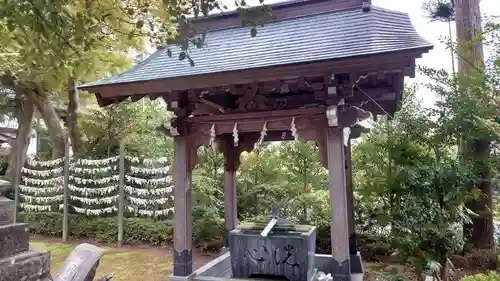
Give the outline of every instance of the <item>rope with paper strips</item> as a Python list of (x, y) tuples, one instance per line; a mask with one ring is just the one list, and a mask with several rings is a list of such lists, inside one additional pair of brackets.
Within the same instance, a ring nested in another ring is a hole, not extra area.
[[(117, 211), (118, 190), (118, 156), (104, 159), (70, 159), (69, 176), (68, 186), (70, 199), (70, 212), (94, 216), (113, 213)], [(170, 174), (169, 159), (164, 157), (154, 159), (131, 157), (126, 157), (126, 184), (124, 188), (128, 205), (126, 210), (140, 216), (165, 216), (173, 211), (172, 180)], [(20, 186), (21, 208), (27, 212), (53, 212), (62, 209), (63, 193), (63, 158), (54, 160), (44, 161), (28, 160), (26, 164), (22, 169), (22, 173)]]
[(125, 176), (125, 193), (127, 201), (127, 205), (126, 210), (136, 215), (155, 217), (164, 217), (173, 212), (173, 189), (172, 178), (170, 174), (170, 168), (168, 159), (162, 158), (154, 160), (150, 159), (145, 159), (141, 160), (137, 158), (130, 157), (126, 159), (130, 162), (130, 173)]

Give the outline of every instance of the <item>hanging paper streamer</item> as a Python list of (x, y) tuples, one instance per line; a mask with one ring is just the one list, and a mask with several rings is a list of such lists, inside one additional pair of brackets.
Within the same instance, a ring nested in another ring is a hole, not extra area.
[(153, 217), (151, 216), (164, 216), (174, 211), (174, 208), (172, 207), (167, 209), (159, 210), (154, 210), (156, 211), (150, 210), (136, 209), (132, 207), (128, 206), (127, 209), (130, 212), (137, 213), (141, 215)]
[(76, 212), (81, 214), (90, 215), (98, 215), (110, 213), (117, 211), (117, 207), (113, 206), (107, 208), (99, 209), (88, 209), (72, 206), (75, 211)]
[(105, 166), (115, 162), (118, 160), (118, 156), (114, 156), (116, 157), (111, 157), (104, 159), (88, 160), (90, 159), (75, 159), (75, 164), (79, 166)]
[(63, 167), (53, 169), (43, 170), (34, 170), (23, 167), (22, 168), (22, 172), (31, 176), (40, 177), (48, 177), (59, 176), (63, 171)]
[(149, 199), (138, 198), (136, 197), (128, 196), (128, 200), (130, 201), (132, 205), (145, 206), (151, 205), (164, 204), (166, 203), (171, 199), (167, 198)]
[(169, 173), (170, 169), (170, 167), (151, 168), (145, 168), (141, 167), (131, 166), (130, 168), (132, 173), (136, 174), (153, 175), (164, 175)]
[(40, 186), (52, 186), (60, 184), (63, 182), (63, 177), (58, 177), (50, 179), (37, 179), (25, 177), (23, 177), (22, 180), (25, 184), (32, 184)]
[(209, 145), (211, 146), (213, 150), (216, 150), (215, 144), (216, 142), (215, 143), (216, 135), (215, 128), (215, 124), (212, 124), (210, 131), (210, 138)]
[(260, 136), (257, 142), (255, 143), (254, 148), (255, 149), (257, 149), (262, 143), (264, 139), (267, 134), (267, 121), (266, 121), (263, 126), (262, 130), (260, 134)]
[(117, 166), (96, 167), (78, 167), (74, 165), (71, 165), (70, 167), (70, 171), (73, 172), (80, 174), (85, 174), (94, 175), (99, 174), (108, 173), (112, 171), (116, 171), (118, 169)]
[(40, 166), (43, 167), (49, 167), (58, 165), (64, 162), (64, 158), (59, 158), (57, 159), (45, 161), (37, 161), (33, 159), (27, 159), (27, 162), (29, 166), (34, 167)]
[(295, 117), (292, 118), (292, 119), (290, 131), (291, 131), (292, 135), (293, 136), (295, 141), (298, 141), (299, 140), (299, 136), (297, 131), (295, 121)]
[(76, 183), (81, 184), (85, 184), (83, 185), (90, 184), (94, 184), (98, 185), (107, 184), (113, 182), (115, 182), (119, 180), (119, 175), (113, 175), (115, 176), (106, 177), (98, 179), (89, 179), (72, 176), (69, 176), (70, 180)]
[(170, 183), (172, 179), (171, 176), (167, 176), (162, 178), (150, 179), (144, 179), (136, 177), (125, 175), (126, 180), (135, 184), (140, 185), (149, 185), (166, 184)]
[(119, 186), (109, 186), (97, 188), (85, 188), (77, 187), (73, 185), (69, 184), (71, 185), (68, 185), (69, 190), (73, 192), (77, 192), (85, 196), (94, 195), (108, 195), (112, 193), (119, 188), (117, 187)]
[(44, 187), (35, 187), (23, 185), (19, 185), (21, 192), (32, 194), (37, 196), (40, 195), (52, 194), (55, 193), (62, 192), (63, 190), (62, 186)]
[(29, 212), (50, 211), (51, 211), (52, 206), (50, 205), (33, 205), (24, 203), (20, 203), (20, 207), (24, 210)]
[(237, 124), (236, 122), (233, 128), (233, 135), (232, 133), (234, 143), (234, 147), (237, 147), (238, 145), (239, 140), (238, 131)]
[(63, 199), (63, 195), (59, 195), (48, 197), (42, 197), (25, 195), (21, 194), (21, 198), (27, 203), (31, 204), (32, 203), (42, 204), (44, 205), (52, 203), (57, 203), (62, 201)]
[(169, 193), (171, 193), (173, 189), (173, 186), (170, 186), (162, 188), (157, 188), (151, 189), (147, 188), (136, 188), (129, 186), (125, 186), (124, 188), (127, 193), (133, 195), (138, 195), (140, 196), (148, 194), (153, 195), (163, 195)]
[(118, 195), (108, 197), (100, 198), (88, 198), (71, 195), (70, 198), (73, 200), (78, 201), (82, 203), (90, 205), (99, 204), (109, 204), (113, 203), (117, 200), (118, 196)]
[(154, 159), (145, 158), (141, 160), (141, 159), (137, 157), (133, 157), (127, 156), (126, 159), (132, 163), (136, 164), (151, 165), (160, 165), (167, 164), (169, 161), (170, 160), (166, 157), (162, 157)]

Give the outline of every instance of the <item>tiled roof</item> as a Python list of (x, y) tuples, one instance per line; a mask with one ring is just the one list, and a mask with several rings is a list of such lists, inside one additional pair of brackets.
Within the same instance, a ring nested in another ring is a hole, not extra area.
[(257, 37), (250, 37), (250, 27), (238, 27), (207, 32), (206, 45), (200, 49), (192, 48), (190, 55), (196, 64), (192, 68), (187, 60), (179, 61), (178, 56), (179, 48), (171, 47), (174, 55), (170, 58), (165, 50), (158, 51), (147, 59), (129, 70), (115, 76), (107, 78), (82, 86), (83, 87), (161, 79), (228, 71), (235, 71), (247, 69), (343, 58), (422, 48), (431, 48), (433, 45), (417, 34), (407, 14), (373, 7), (369, 12), (364, 12), (360, 9), (341, 11), (305, 16), (268, 23), (263, 27), (259, 27)]

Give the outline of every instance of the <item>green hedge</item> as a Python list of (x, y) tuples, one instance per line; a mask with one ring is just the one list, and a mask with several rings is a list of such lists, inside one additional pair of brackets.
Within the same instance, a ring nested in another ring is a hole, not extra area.
[[(137, 218), (126, 218), (124, 225), (124, 244), (149, 244), (153, 246), (169, 244), (172, 243), (173, 231), (173, 226), (172, 221), (166, 220), (160, 220), (156, 221), (151, 219)], [(71, 214), (69, 216), (69, 237), (72, 239), (89, 240), (93, 240), (104, 243), (117, 243), (117, 222), (115, 217), (93, 217)], [(62, 237), (62, 213), (24, 213), (23, 216), (25, 222), (29, 224), (32, 233), (40, 234), (50, 236)]]
[[(125, 218), (124, 231), (124, 244), (148, 244), (154, 246), (171, 244), (173, 241), (173, 222), (169, 220), (156, 220), (144, 218)], [(88, 240), (92, 240), (104, 243), (117, 243), (117, 223), (115, 217), (93, 217), (73, 214), (69, 214), (69, 236), (71, 239)], [(28, 223), (32, 233), (62, 238), (62, 213), (45, 213), (24, 213), (21, 219)], [(193, 230), (193, 241), (196, 245), (201, 246), (206, 249), (216, 249), (220, 246), (222, 230), (222, 222), (210, 220), (205, 218), (199, 218), (194, 221)], [(372, 237), (358, 236), (358, 243), (359, 250), (364, 258), (368, 260), (376, 260), (380, 257), (388, 256), (392, 252), (388, 241), (379, 237)], [(331, 249), (330, 240), (330, 226), (322, 224), (317, 227), (316, 250), (317, 253), (330, 253)]]

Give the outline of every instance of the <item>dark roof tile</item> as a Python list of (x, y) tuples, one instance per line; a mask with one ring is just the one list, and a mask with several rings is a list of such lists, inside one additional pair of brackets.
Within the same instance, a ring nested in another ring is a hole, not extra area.
[(173, 54), (172, 58), (168, 57), (166, 50), (157, 51), (147, 59), (129, 70), (118, 75), (87, 84), (82, 87), (153, 80), (228, 71), (235, 71), (247, 69), (343, 58), (423, 48), (431, 48), (433, 45), (417, 34), (407, 14), (373, 7), (370, 12), (364, 12), (360, 9), (312, 15), (268, 23), (263, 27), (258, 28), (258, 33), (256, 37), (250, 37), (250, 27), (240, 27), (214, 31), (207, 33), (205, 46), (200, 49), (192, 48), (190, 55), (196, 64), (192, 68), (187, 60), (179, 61), (177, 57), (180, 48), (171, 47)]

